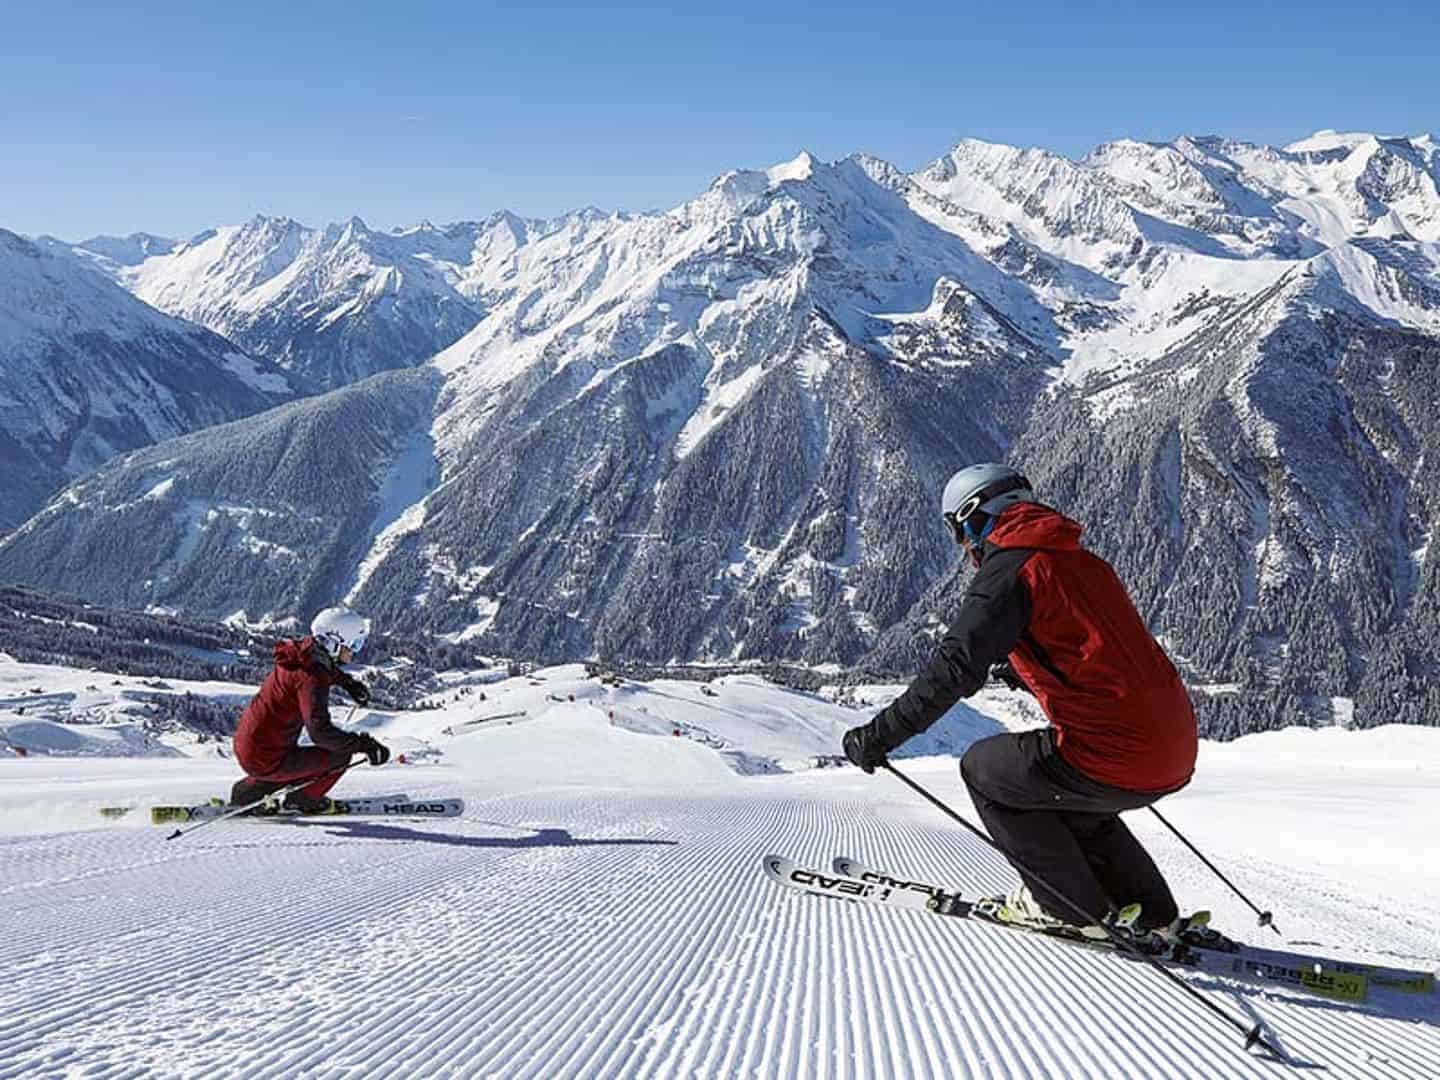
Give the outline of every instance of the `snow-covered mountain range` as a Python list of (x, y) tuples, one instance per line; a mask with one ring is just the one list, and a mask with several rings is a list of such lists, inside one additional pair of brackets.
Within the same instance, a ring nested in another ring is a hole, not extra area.
[[(1044, 497), (1088, 523), (1090, 544), (1115, 561), (1196, 685), (1216, 729), (1298, 718), (1424, 719), (1440, 715), (1430, 642), (1440, 630), (1440, 593), (1428, 547), (1440, 500), (1432, 470), (1440, 376), (1440, 155), (1434, 139), (1324, 133), (1282, 149), (1209, 137), (1102, 145), (1083, 160), (967, 140), (913, 175), (864, 154), (826, 165), (806, 154), (772, 170), (727, 173), (697, 198), (664, 214), (610, 215), (589, 211), (538, 224), (508, 217), (432, 232), (452, 239), (444, 257), (421, 233), (373, 234), (355, 222), (318, 232), (264, 219), (152, 255), (115, 273), (151, 302), (244, 335), (289, 323), (308, 289), (316, 327), (357, 342), (406, 306), (354, 301), (411, 285), (431, 298), (419, 325), (465, 306), (470, 329), (428, 361), (187, 439), (128, 454), (81, 482), (0, 545), (0, 576), (116, 602), (262, 619), (304, 612), (339, 591), (390, 623), (532, 656), (612, 655), (647, 660), (766, 657), (904, 671), (922, 654), (967, 576), (936, 519), (937, 490), (952, 469), (1002, 456), (1024, 464)], [(248, 347), (309, 375), (401, 365), (312, 363), (302, 334)], [(372, 260), (382, 240), (430, 269), (430, 278)]]
[(101, 276), (13, 233), (0, 229), (0, 467), (6, 479), (0, 487), (0, 533), (14, 527), (38, 510), (58, 487), (102, 464), (118, 452), (261, 411), (294, 396), (290, 378), (274, 366), (247, 355), (214, 333), (160, 313)]
[(316, 230), (286, 218), (257, 217), (241, 225), (216, 228), (181, 243), (141, 234), (124, 238), (98, 237), (72, 247), (72, 253), (93, 263), (155, 308), (200, 324), (232, 340), (254, 355), (270, 359), (316, 389), (332, 389), (372, 374), (421, 363), (474, 327), (485, 312), (474, 276), (488, 259), (521, 243), (534, 225), (506, 213), (482, 223), (461, 223), (441, 229), (428, 224), (387, 233), (370, 229), (357, 217)]

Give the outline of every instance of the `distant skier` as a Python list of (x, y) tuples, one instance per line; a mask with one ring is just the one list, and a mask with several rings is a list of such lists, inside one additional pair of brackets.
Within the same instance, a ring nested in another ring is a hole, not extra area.
[[(369, 734), (345, 732), (332, 724), (328, 702), (330, 687), (337, 684), (360, 706), (369, 702), (369, 692), (364, 683), (341, 670), (364, 646), (370, 629), (368, 620), (345, 607), (332, 607), (316, 615), (307, 638), (281, 640), (274, 648), (275, 666), (243, 714), (234, 738), (234, 755), (247, 774), (231, 788), (231, 805), (251, 803), (299, 780), (315, 776), (314, 782), (285, 796), (284, 808), (305, 813), (325, 813), (332, 807), (327, 793), (339, 779), (339, 772), (356, 753), (366, 753), (371, 765), (382, 765), (390, 758), (389, 750)], [(302, 726), (309, 734), (313, 746), (298, 746)]]
[(960, 773), (991, 836), (1012, 858), (1035, 872), (998, 905), (1001, 917), (1014, 922), (1085, 924), (1078, 914), (1035, 878), (1042, 878), (1079, 905), (1095, 924), (1133, 902), (1143, 905), (1138, 931), (1165, 930), (1178, 916), (1175, 899), (1154, 863), (1117, 814), (1146, 806), (1189, 782), (1197, 758), (1197, 727), (1187, 691), (1174, 667), (1149, 632), (1111, 566), (1079, 546), (1082, 526), (1034, 500), (1028, 479), (1008, 466), (982, 463), (955, 473), (944, 490), (941, 511), (953, 535), (979, 568), (957, 616), (928, 666), (897, 700), (868, 723), (845, 733), (846, 757), (869, 773), (910, 737), (927, 729), (959, 699), (976, 693), (992, 673), (1034, 694), (1053, 726), (978, 740), (963, 756)]

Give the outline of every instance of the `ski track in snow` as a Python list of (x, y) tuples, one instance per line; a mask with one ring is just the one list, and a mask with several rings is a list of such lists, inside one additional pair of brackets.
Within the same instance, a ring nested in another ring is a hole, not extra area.
[[(161, 830), (105, 830), (0, 840), (6, 977), (0, 985), (0, 1077), (767, 1076), (1243, 1077), (1291, 1075), (1290, 1068), (1243, 1053), (1240, 1036), (1141, 964), (975, 924), (788, 894), (763, 879), (758, 860), (772, 850), (822, 869), (840, 852), (896, 872), (998, 891), (1013, 881), (1007, 866), (975, 840), (890, 791), (887, 803), (828, 792), (818, 776), (746, 781), (735, 791), (661, 793), (573, 788), (473, 799), (464, 818), (439, 822), (360, 821), (222, 825), (170, 844)], [(1186, 978), (1233, 1013), (1263, 1017), (1286, 1052), (1334, 1077), (1433, 1077), (1440, 1073), (1440, 1008), (1434, 999), (1377, 991), (1362, 1009), (1304, 995), (1188, 974)], [(1394, 929), (1378, 910), (1342, 907), (1340, 884), (1294, 874), (1270, 877), (1271, 888), (1333, 899), (1334, 925)]]

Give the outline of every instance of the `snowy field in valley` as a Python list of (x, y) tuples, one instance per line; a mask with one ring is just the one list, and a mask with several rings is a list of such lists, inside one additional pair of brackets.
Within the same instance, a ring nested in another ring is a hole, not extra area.
[[(874, 706), (855, 710), (746, 677), (608, 685), (572, 667), (502, 680), (460, 675), (422, 711), (357, 718), (416, 764), (357, 769), (336, 792), (463, 796), (464, 816), (434, 821), (328, 820), (223, 823), (170, 843), (139, 811), (106, 823), (99, 807), (196, 800), (225, 792), (238, 773), (219, 743), (118, 734), (135, 678), (0, 662), (0, 902), (5, 978), (0, 983), (0, 1077), (751, 1076), (1278, 1077), (1299, 1071), (1243, 1052), (1240, 1037), (1143, 964), (978, 924), (800, 896), (763, 880), (759, 859), (772, 851), (821, 868), (842, 852), (891, 871), (984, 892), (1007, 889), (1014, 877), (1001, 859), (889, 777), (817, 764)], [(1204, 747), (1196, 782), (1161, 806), (1241, 887), (1268, 905), (1289, 940), (1324, 943), (1334, 954), (1434, 971), (1440, 952), (1440, 869), (1434, 858), (1435, 797), (1440, 790), (1440, 730), (1391, 727), (1365, 732), (1287, 730)], [(1335, 1077), (1440, 1076), (1440, 997), (1374, 989), (1364, 1006), (1343, 1005), (1292, 990), (1187, 973), (1183, 977), (1235, 1015), (1261, 1020), (1294, 1061)], [(1211, 907), (1218, 926), (1250, 942), (1280, 943), (1144, 811), (1127, 816), (1171, 878), (1183, 907)], [(1024, 717), (1026, 705), (1001, 692), (955, 713), (922, 749), (953, 749)], [(936, 755), (901, 763), (917, 779), (970, 813), (952, 758)], [(67, 706), (95, 720), (92, 730), (58, 722)], [(248, 689), (211, 683), (204, 693), (243, 701)]]

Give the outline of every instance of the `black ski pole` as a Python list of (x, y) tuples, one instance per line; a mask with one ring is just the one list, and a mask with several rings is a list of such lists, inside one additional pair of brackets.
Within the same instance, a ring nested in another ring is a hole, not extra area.
[[(1116, 932), (1103, 920), (1098, 924), (1117, 948), (1147, 962), (1155, 969), (1214, 1014), (1245, 1035), (1246, 1051), (1258, 1044), (1280, 1060), (1285, 1061), (1284, 1055), (1264, 1037), (1261, 1023), (1250, 1026), (1208, 998), (1162, 963)], [(1009, 861), (1017, 868), (1043, 885), (1087, 923), (1092, 916), (1076, 902), (1052, 886), (1007, 852), (981, 829), (967, 820), (920, 785), (886, 761), (881, 765), (950, 818), (960, 824)]]
[(241, 815), (261, 805), (270, 799), (287, 794), (332, 775), (341, 774), (369, 759), (362, 757), (336, 769), (299, 780), (249, 803), (232, 809), (216, 817), (207, 819), (192, 826), (178, 828), (165, 838), (171, 840), (185, 836), (209, 825)]
[(1150, 809), (1161, 822), (1209, 869), (1238, 897), (1256, 913), (1259, 927), (1269, 926), (1277, 935), (1283, 936), (1273, 921), (1273, 912), (1263, 911), (1256, 905), (1235, 885), (1169, 821), (1163, 816), (1155, 806), (1151, 805)]

